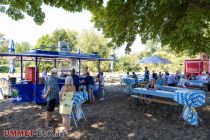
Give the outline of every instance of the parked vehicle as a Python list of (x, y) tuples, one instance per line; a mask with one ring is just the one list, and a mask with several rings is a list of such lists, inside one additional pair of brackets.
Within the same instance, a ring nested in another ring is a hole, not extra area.
[(203, 71), (204, 72), (210, 72), (210, 64), (209, 64), (210, 62), (207, 58), (206, 60), (200, 59), (192, 59), (188, 60), (185, 60), (184, 69), (185, 74), (189, 75), (193, 73), (193, 74), (197, 75), (201, 75)]

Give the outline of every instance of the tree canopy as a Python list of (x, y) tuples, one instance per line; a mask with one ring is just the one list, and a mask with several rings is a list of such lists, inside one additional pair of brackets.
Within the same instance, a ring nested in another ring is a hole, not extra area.
[[(71, 52), (77, 53), (77, 49), (80, 48), (81, 52), (84, 53), (90, 54), (94, 52), (98, 52), (101, 58), (109, 58), (111, 49), (107, 47), (107, 39), (102, 35), (95, 33), (97, 32), (92, 31), (84, 30), (80, 32), (73, 31), (65, 29), (56, 29), (55, 31), (50, 34), (43, 35), (37, 42), (35, 46), (36, 49), (43, 49), (47, 50), (54, 51), (57, 49), (57, 45), (58, 41), (65, 41), (70, 42), (71, 46)], [(84, 67), (86, 66), (90, 67), (91, 71), (97, 71), (97, 63), (84, 61), (82, 64)], [(110, 66), (110, 62), (103, 62), (101, 66), (102, 71), (109, 71), (110, 69), (109, 64)], [(52, 65), (50, 63), (50, 66), (47, 62), (45, 63), (41, 63), (40, 65), (41, 69), (46, 68), (46, 64), (48, 68), (49, 67)], [(41, 46), (47, 46), (47, 48), (43, 47)]]
[(39, 38), (35, 46), (36, 49), (43, 49), (51, 51), (53, 51), (57, 50), (57, 45), (58, 41), (66, 41), (70, 43), (71, 51), (73, 50), (74, 51), (76, 50), (77, 38), (77, 32), (69, 30), (61, 29), (56, 29), (55, 31), (50, 34), (43, 35), (41, 38)]
[(34, 21), (38, 24), (42, 24), (44, 21), (45, 15), (42, 11), (41, 6), (44, 4), (64, 9), (71, 12), (79, 12), (85, 9), (90, 11), (93, 15), (92, 20), (97, 28), (103, 32), (107, 38), (111, 38), (111, 45), (118, 46), (127, 45), (126, 50), (130, 50), (130, 47), (135, 40), (136, 36), (140, 35), (143, 43), (151, 39), (159, 42), (163, 45), (169, 45), (169, 48), (179, 53), (185, 51), (190, 54), (195, 54), (201, 52), (206, 52), (210, 54), (210, 4), (209, 0), (181, 0), (177, 1), (171, 0), (109, 0), (105, 1), (101, 0), (86, 0), (82, 1), (76, 0), (38, 0), (34, 1), (28, 0), (17, 0), (19, 1), (11, 0), (2, 0), (1, 3), (3, 4), (0, 8), (2, 13), (5, 13), (13, 19), (16, 20), (24, 18), (24, 13), (34, 18)]

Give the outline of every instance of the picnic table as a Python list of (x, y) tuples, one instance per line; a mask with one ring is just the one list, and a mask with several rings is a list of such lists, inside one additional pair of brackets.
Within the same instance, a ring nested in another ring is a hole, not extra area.
[[(163, 86), (157, 85), (158, 90), (142, 88), (132, 88), (132, 86), (130, 86), (129, 93), (127, 90), (126, 93), (132, 97), (144, 100), (146, 100), (159, 103), (171, 105), (183, 105), (184, 107), (184, 109), (181, 115), (185, 121), (189, 124), (197, 126), (198, 124), (198, 115), (195, 109), (195, 107), (198, 107), (204, 104), (205, 102), (205, 92), (202, 90), (195, 90), (184, 88), (177, 87)], [(125, 78), (124, 81), (127, 85), (130, 85), (135, 84), (134, 80), (131, 78)], [(160, 99), (151, 98), (144, 95), (149, 95), (155, 97), (159, 97), (162, 99)], [(163, 100), (165, 99), (170, 99), (168, 100)]]
[(203, 80), (187, 80), (189, 81), (185, 84), (188, 86), (195, 87), (199, 87), (203, 89), (207, 88), (206, 87), (206, 84), (209, 82), (207, 80), (201, 81)]
[[(204, 104), (205, 102), (205, 92), (201, 90), (193, 90), (183, 89), (175, 90), (174, 92), (161, 90), (154, 90), (143, 88), (135, 88), (131, 91), (133, 91), (133, 95), (130, 95), (133, 97), (150, 101), (166, 104), (172, 105), (176, 105), (179, 104), (184, 106), (184, 109), (181, 115), (182, 115), (183, 119), (189, 124), (197, 126), (198, 124), (198, 115), (195, 109), (195, 107), (198, 107)], [(138, 95), (150, 95), (154, 97), (160, 97), (174, 100), (175, 102), (175, 103), (171, 101), (166, 101), (158, 99), (152, 99), (142, 96), (144, 97)], [(136, 96), (137, 95), (139, 96)]]

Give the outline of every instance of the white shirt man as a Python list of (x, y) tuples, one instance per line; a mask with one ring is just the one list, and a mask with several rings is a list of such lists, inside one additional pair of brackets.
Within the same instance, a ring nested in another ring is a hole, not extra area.
[(178, 86), (182, 87), (186, 87), (185, 84), (187, 81), (187, 79), (181, 78), (180, 79), (178, 83)]
[(203, 75), (198, 79), (202, 81), (207, 80), (208, 77), (205, 75)]

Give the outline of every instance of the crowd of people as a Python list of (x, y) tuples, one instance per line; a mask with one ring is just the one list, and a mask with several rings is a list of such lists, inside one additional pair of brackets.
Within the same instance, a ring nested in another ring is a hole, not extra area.
[(59, 95), (60, 104), (59, 109), (59, 111), (62, 116), (63, 123), (64, 129), (64, 133), (68, 133), (72, 129), (70, 126), (70, 119), (69, 115), (71, 114), (72, 110), (72, 100), (74, 93), (81, 90), (82, 91), (86, 90), (88, 94), (89, 98), (89, 102), (93, 103), (95, 101), (95, 97), (93, 93), (95, 85), (95, 82), (98, 82), (100, 86), (101, 96), (100, 100), (104, 100), (105, 93), (104, 88), (105, 81), (104, 80), (103, 72), (100, 72), (95, 78), (92, 76), (90, 74), (87, 67), (84, 70), (82, 77), (82, 81), (81, 78), (76, 73), (75, 69), (72, 69), (70, 75), (66, 76), (65, 80), (65, 84), (63, 86), (59, 92), (59, 90), (57, 81), (57, 77), (58, 71), (54, 67), (51, 71), (51, 75), (46, 78), (47, 74), (46, 69), (43, 73), (43, 74), (45, 81), (44, 83), (45, 85), (44, 91), (43, 98), (47, 100), (47, 103), (45, 115), (45, 128), (49, 128), (49, 124), (52, 120), (52, 114), (54, 111), (56, 104), (56, 99)]
[[(210, 76), (208, 72), (203, 72), (203, 74), (196, 77), (196, 75), (192, 73), (193, 74), (188, 75), (186, 74), (182, 74), (178, 72), (175, 73), (177, 74), (169, 74), (169, 72), (162, 73), (162, 72), (157, 73), (154, 71), (152, 71), (152, 74), (150, 74), (150, 73), (147, 67), (145, 67), (144, 74), (144, 83), (145, 83), (147, 88), (155, 88), (155, 85), (161, 85), (172, 86), (187, 87), (188, 83), (188, 80), (196, 80), (205, 81), (203, 80), (209, 81), (207, 84), (208, 90), (210, 90)], [(137, 82), (138, 79), (138, 76), (134, 73), (136, 72), (132, 72), (132, 75), (128, 74), (130, 73), (128, 71), (126, 77), (127, 77), (135, 78)], [(151, 75), (151, 77), (149, 76)]]

